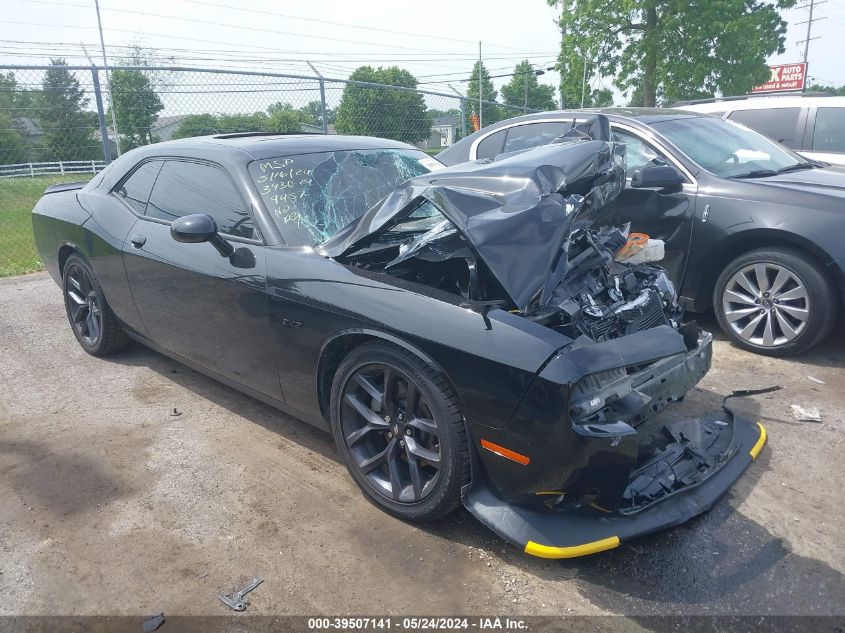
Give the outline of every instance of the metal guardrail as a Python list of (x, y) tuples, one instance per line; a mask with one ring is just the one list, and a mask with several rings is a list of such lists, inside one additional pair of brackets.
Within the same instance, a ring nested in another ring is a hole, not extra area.
[(106, 164), (104, 160), (91, 160), (89, 161), (68, 161), (34, 162), (0, 165), (0, 178), (32, 177), (46, 175), (62, 175), (74, 173), (96, 173), (105, 168)]

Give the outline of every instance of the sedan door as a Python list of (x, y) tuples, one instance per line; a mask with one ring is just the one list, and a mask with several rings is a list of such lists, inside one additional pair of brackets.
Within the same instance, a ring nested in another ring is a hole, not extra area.
[[(619, 225), (631, 222), (631, 231), (644, 233), (665, 243), (665, 258), (659, 263), (666, 269), (678, 288), (682, 287), (692, 235), (697, 188), (694, 178), (689, 174), (652, 140), (633, 128), (623, 128), (614, 123), (613, 128), (614, 140), (624, 144), (626, 153), (626, 187), (617, 199), (602, 210), (596, 220), (597, 225)], [(649, 165), (671, 165), (680, 171), (685, 181), (680, 190), (672, 191), (654, 188), (631, 188), (631, 176), (635, 170)]]
[[(159, 346), (222, 376), (277, 400), (282, 399), (274, 355), (270, 345), (269, 303), (266, 292), (265, 249), (255, 228), (249, 209), (228, 173), (222, 167), (206, 162), (173, 159), (164, 161), (142, 215), (133, 228), (124, 249), (125, 265), (130, 288), (149, 338)], [(178, 217), (204, 212), (214, 219), (221, 235), (236, 249), (232, 257), (222, 257), (210, 243), (178, 243), (170, 235), (170, 223)]]

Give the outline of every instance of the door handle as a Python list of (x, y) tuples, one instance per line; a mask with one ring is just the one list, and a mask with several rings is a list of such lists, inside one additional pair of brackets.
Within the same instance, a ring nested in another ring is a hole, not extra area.
[(134, 235), (129, 239), (135, 248), (139, 248), (143, 247), (146, 241), (146, 237), (142, 235)]

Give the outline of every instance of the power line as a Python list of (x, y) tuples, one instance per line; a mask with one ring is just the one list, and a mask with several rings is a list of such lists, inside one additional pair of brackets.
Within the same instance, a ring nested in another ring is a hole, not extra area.
[[(361, 41), (319, 35), (307, 35), (300, 33), (281, 31), (277, 29), (257, 27), (253, 25), (239, 25), (200, 19), (195, 17), (185, 17), (128, 9), (107, 8), (103, 7), (103, 11), (107, 11), (189, 22), (193, 24), (201, 24), (246, 30), (253, 32), (263, 32), (294, 37), (332, 41), (354, 44), (366, 44), (383, 48), (410, 50), (418, 52), (426, 52), (431, 49), (423, 49), (412, 47)], [(22, 2), (83, 8), (91, 8), (82, 4), (74, 4), (52, 0), (17, 0)], [(460, 54), (449, 51), (437, 51), (442, 54)]]
[[(385, 28), (352, 24), (285, 14), (259, 9), (254, 9), (209, 2), (205, 0), (180, 0), (187, 3), (224, 8), (232, 10), (269, 15), (290, 19), (350, 28), (395, 34), (399, 35), (471, 44), (475, 45), (475, 41), (464, 40), (442, 36), (428, 35)], [(485, 43), (489, 46), (513, 50), (523, 50), (515, 47), (499, 44)]]

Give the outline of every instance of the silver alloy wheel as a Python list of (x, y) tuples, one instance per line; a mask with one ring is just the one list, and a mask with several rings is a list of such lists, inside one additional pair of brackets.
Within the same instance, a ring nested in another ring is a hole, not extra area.
[(767, 262), (761, 262), (744, 267), (733, 275), (728, 282), (723, 293), (722, 308), (725, 319), (736, 335), (754, 345), (765, 347), (778, 347), (789, 343), (801, 334), (807, 326), (810, 314), (810, 302), (806, 287), (795, 273), (781, 265)]

